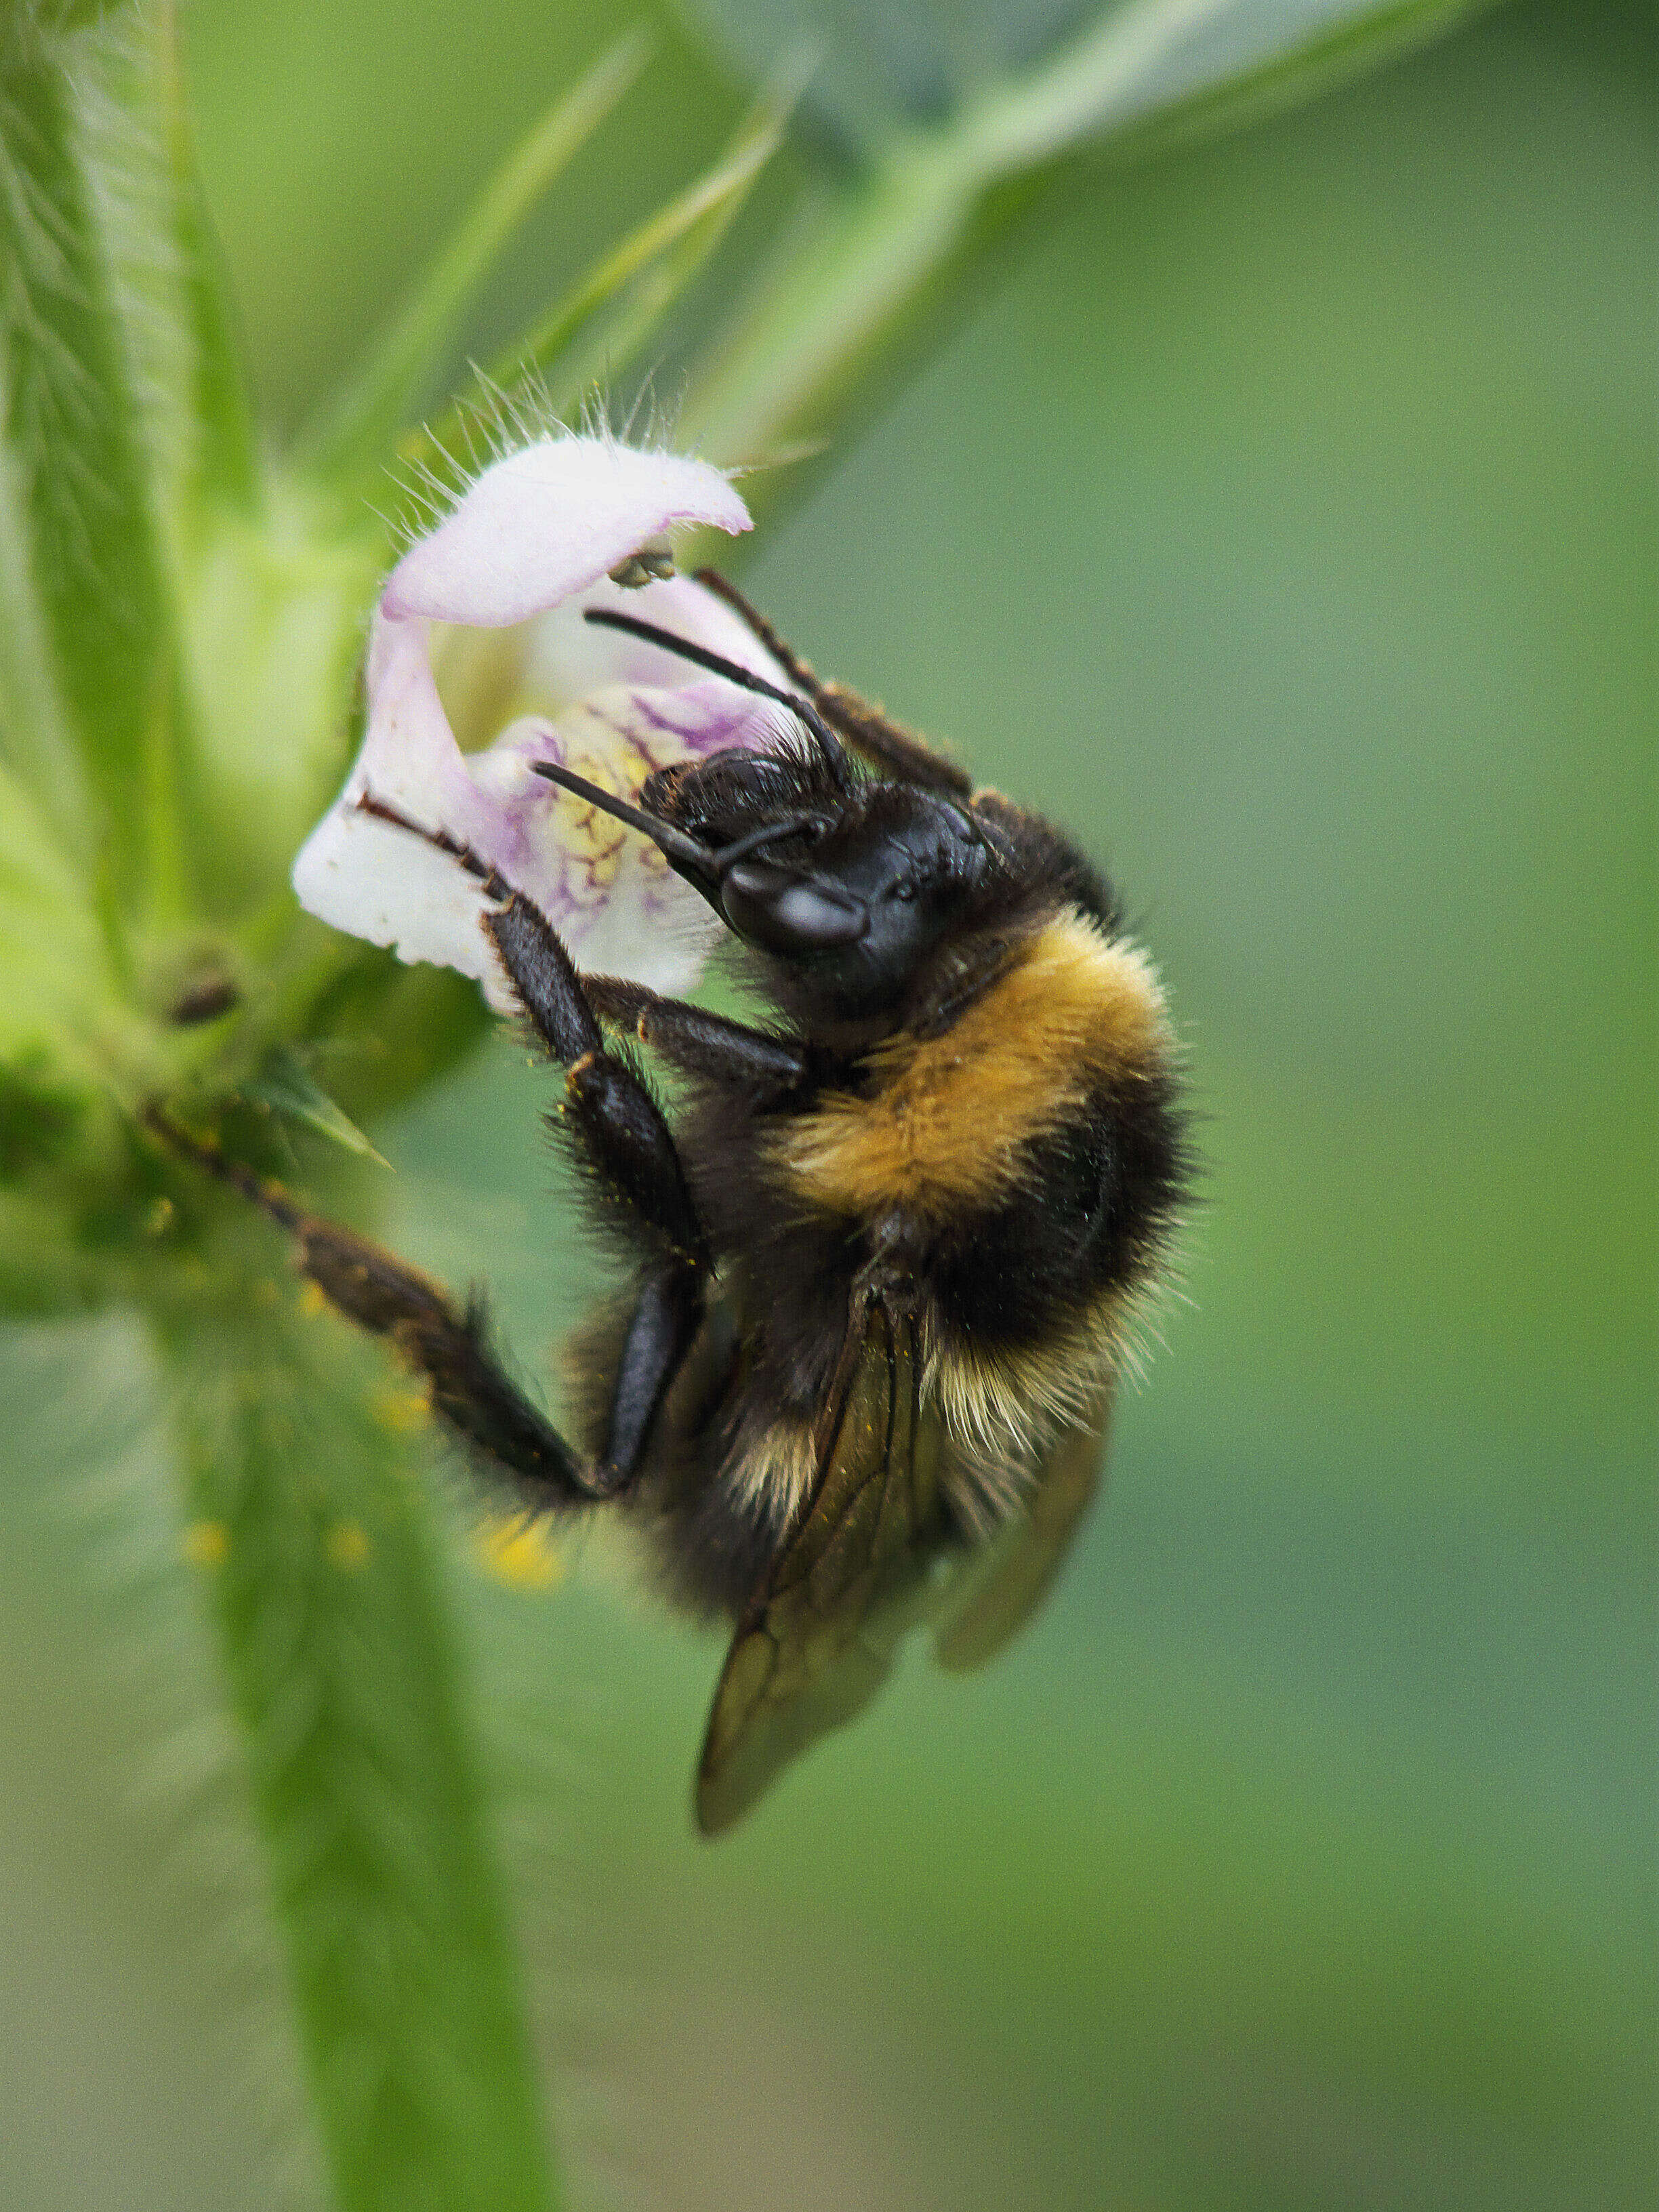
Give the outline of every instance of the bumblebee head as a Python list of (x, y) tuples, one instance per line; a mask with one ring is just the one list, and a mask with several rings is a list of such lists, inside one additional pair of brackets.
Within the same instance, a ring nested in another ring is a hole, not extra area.
[(845, 1014), (875, 1013), (900, 997), (918, 968), (970, 906), (993, 872), (995, 857), (984, 830), (963, 807), (946, 798), (908, 786), (855, 778), (843, 792), (810, 757), (730, 751), (662, 770), (647, 781), (634, 807), (554, 763), (538, 763), (538, 772), (653, 837), (676, 872), (697, 890), (738, 939), (801, 973)]
[(805, 724), (817, 750), (729, 750), (659, 771), (647, 780), (633, 807), (554, 763), (538, 763), (537, 772), (652, 836), (673, 869), (700, 892), (738, 938), (799, 973), (844, 1015), (875, 1014), (891, 1005), (995, 873), (996, 853), (985, 828), (963, 804), (935, 792), (856, 775), (839, 740), (805, 701), (626, 617), (592, 610), (587, 618), (650, 635), (791, 708)]
[[(758, 804), (747, 819), (720, 823), (736, 833), (717, 848), (711, 879), (697, 884), (738, 938), (801, 971), (846, 1013), (874, 1012), (899, 997), (920, 965), (972, 902), (992, 867), (993, 857), (981, 829), (962, 806), (940, 795), (893, 783), (860, 781), (846, 793), (828, 787), (811, 761), (774, 762), (747, 755), (727, 763), (714, 760), (680, 777), (673, 795), (678, 807), (696, 812), (704, 792), (749, 782)], [(775, 791), (780, 767), (793, 790)]]

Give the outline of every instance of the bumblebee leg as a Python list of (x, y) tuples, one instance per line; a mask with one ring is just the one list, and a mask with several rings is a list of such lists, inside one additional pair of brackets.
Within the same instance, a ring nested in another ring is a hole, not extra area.
[(641, 1250), (645, 1276), (619, 1363), (604, 1451), (598, 1465), (583, 1470), (590, 1491), (609, 1495), (623, 1488), (636, 1473), (652, 1421), (696, 1334), (713, 1268), (711, 1254), (668, 1127), (646, 1083), (623, 1058), (607, 1051), (602, 1029), (568, 951), (546, 917), (468, 847), (441, 830), (429, 830), (365, 791), (358, 806), (444, 850), (477, 879), (495, 906), (482, 920), (520, 1003), (550, 1056), (565, 1067), (565, 1092), (552, 1124), (573, 1139)]
[(666, 1121), (643, 1080), (624, 1060), (607, 1050), (602, 1030), (569, 956), (552, 927), (530, 902), (513, 893), (483, 922), (529, 1019), (553, 1058), (565, 1064), (565, 1095), (558, 1109), (561, 1120), (608, 1192), (646, 1232), (648, 1256), (678, 1261), (702, 1279), (713, 1271), (708, 1244)]
[(971, 795), (972, 781), (961, 768), (844, 685), (824, 682), (782, 641), (769, 622), (717, 570), (705, 568), (697, 572), (697, 580), (731, 606), (836, 732), (852, 746), (901, 781), (964, 799)]
[(353, 1231), (316, 1218), (304, 1217), (295, 1228), (302, 1270), (337, 1309), (372, 1333), (386, 1336), (429, 1384), (432, 1406), (474, 1452), (508, 1472), (532, 1505), (560, 1506), (585, 1503), (603, 1493), (606, 1486), (504, 1372), (489, 1346), (483, 1309), (476, 1300), (459, 1311), (441, 1287)]
[(583, 975), (582, 987), (589, 1004), (602, 1018), (632, 1030), (636, 1038), (683, 1073), (718, 1079), (738, 1079), (753, 1083), (758, 1089), (796, 1090), (816, 1073), (813, 1056), (801, 1042), (744, 1025), (684, 1002), (661, 997), (642, 986), (622, 980)]
[(646, 1084), (624, 1060), (606, 1049), (599, 1018), (566, 949), (550, 924), (529, 901), (511, 893), (483, 922), (529, 1019), (553, 1057), (565, 1064), (565, 1086), (556, 1123), (577, 1145), (641, 1249), (647, 1268), (615, 1379), (604, 1451), (592, 1479), (606, 1492), (621, 1489), (636, 1472), (655, 1413), (696, 1334), (713, 1267), (709, 1247), (667, 1124)]
[(476, 1455), (511, 1478), (527, 1504), (539, 1509), (586, 1504), (605, 1492), (605, 1484), (505, 1373), (489, 1348), (483, 1310), (475, 1303), (460, 1310), (438, 1284), (356, 1232), (302, 1210), (283, 1188), (228, 1158), (216, 1143), (187, 1132), (158, 1110), (150, 1109), (146, 1124), (168, 1147), (240, 1192), (293, 1236), (299, 1269), (346, 1318), (390, 1342), (428, 1383), (433, 1407)]
[(609, 1493), (622, 1488), (639, 1467), (650, 1429), (663, 1396), (677, 1374), (697, 1333), (703, 1312), (703, 1279), (688, 1267), (670, 1266), (644, 1281), (630, 1319), (613, 1386), (604, 1452), (596, 1479)]

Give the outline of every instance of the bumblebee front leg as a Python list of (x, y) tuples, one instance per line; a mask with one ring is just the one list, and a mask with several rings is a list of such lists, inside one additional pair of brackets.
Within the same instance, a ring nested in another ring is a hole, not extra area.
[(551, 1056), (565, 1066), (565, 1091), (553, 1123), (575, 1144), (641, 1253), (645, 1272), (615, 1379), (604, 1447), (592, 1479), (602, 1492), (619, 1491), (637, 1472), (654, 1414), (697, 1334), (714, 1263), (667, 1123), (647, 1085), (623, 1057), (607, 1048), (599, 1021), (566, 949), (548, 920), (524, 897), (507, 890), (483, 923), (525, 1012)]

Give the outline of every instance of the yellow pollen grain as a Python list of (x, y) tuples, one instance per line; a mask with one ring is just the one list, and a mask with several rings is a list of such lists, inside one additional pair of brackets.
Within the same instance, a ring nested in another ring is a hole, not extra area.
[(544, 1522), (498, 1519), (486, 1523), (475, 1533), (474, 1549), (480, 1565), (491, 1577), (508, 1588), (523, 1590), (546, 1590), (556, 1587), (563, 1577), (563, 1563)]
[(307, 1280), (302, 1285), (298, 1294), (297, 1303), (300, 1312), (307, 1318), (314, 1318), (327, 1311), (328, 1301), (320, 1286), (312, 1280)]
[(187, 1565), (202, 1569), (216, 1568), (224, 1563), (229, 1550), (229, 1531), (225, 1522), (214, 1519), (201, 1519), (189, 1522), (183, 1532), (180, 1547)]
[(429, 1415), (429, 1403), (423, 1392), (388, 1389), (378, 1394), (371, 1403), (375, 1421), (394, 1435), (415, 1434), (425, 1425)]
[(326, 1532), (324, 1540), (325, 1555), (331, 1565), (342, 1571), (353, 1573), (362, 1569), (369, 1559), (372, 1547), (368, 1533), (361, 1522), (353, 1518), (335, 1522)]

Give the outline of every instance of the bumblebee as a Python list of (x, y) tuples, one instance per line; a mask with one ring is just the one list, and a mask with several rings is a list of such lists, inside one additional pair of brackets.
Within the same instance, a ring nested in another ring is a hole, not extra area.
[[(576, 967), (547, 917), (461, 842), (364, 792), (356, 804), (447, 853), (483, 885), (485, 930), (529, 1029), (563, 1076), (550, 1124), (583, 1170), (592, 1212), (629, 1267), (629, 1292), (580, 1332), (568, 1426), (556, 1428), (496, 1358), (483, 1311), (218, 1157), (213, 1161), (293, 1231), (302, 1270), (342, 1313), (397, 1346), (470, 1455), (532, 1510), (564, 1516), (608, 1505), (636, 1524), (672, 1597), (734, 1626), (698, 1765), (695, 1813), (706, 1833), (729, 1826), (794, 1754), (870, 1701), (907, 1627), (927, 1620), (947, 1668), (972, 1668), (994, 1653), (1040, 1603), (1098, 1483), (1113, 1390), (1167, 1258), (1189, 1176), (1172, 1031), (1158, 982), (1103, 878), (1068, 842), (841, 686), (821, 682), (722, 579), (705, 574), (787, 676), (782, 686), (614, 608), (586, 612), (774, 702), (793, 719), (776, 750), (721, 751), (652, 774), (633, 805), (548, 762), (538, 771), (651, 841), (725, 924), (738, 973), (771, 1017), (749, 1024)], [(672, 1124), (647, 1077), (646, 1054), (678, 1079)]]

